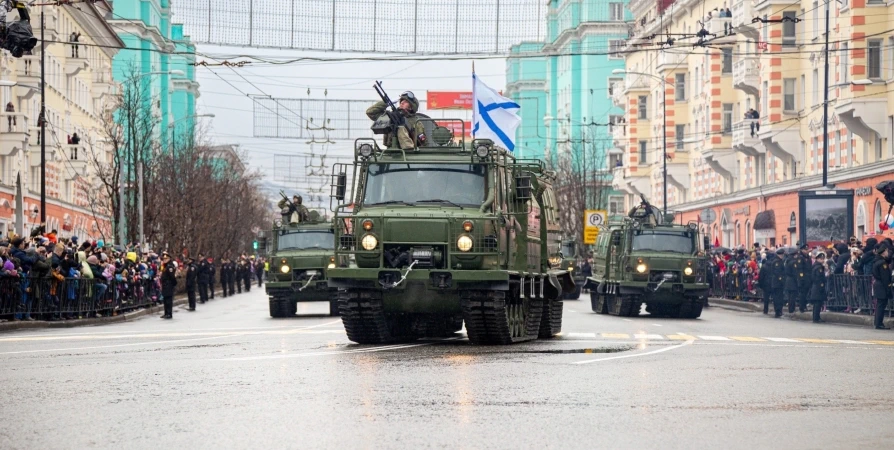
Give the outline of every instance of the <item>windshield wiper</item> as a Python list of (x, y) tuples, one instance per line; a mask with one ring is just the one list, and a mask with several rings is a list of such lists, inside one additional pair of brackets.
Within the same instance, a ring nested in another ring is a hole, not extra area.
[(432, 199), (428, 200), (419, 200), (415, 203), (442, 203), (449, 204), (449, 205), (457, 207), (462, 210), (463, 209), (465, 209), (460, 205), (454, 202), (448, 200), (440, 199)]
[(368, 206), (391, 205), (392, 204), (402, 204), (408, 206), (415, 206), (415, 204), (404, 201), (396, 200), (391, 200), (393, 201), (388, 201), (369, 204), (365, 205)]

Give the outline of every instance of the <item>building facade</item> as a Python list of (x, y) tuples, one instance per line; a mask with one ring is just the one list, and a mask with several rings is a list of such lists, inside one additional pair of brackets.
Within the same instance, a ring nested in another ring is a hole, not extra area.
[[(31, 20), (35, 33), (39, 38), (41, 13), (45, 22), (45, 47), (37, 46), (30, 55), (15, 59), (5, 50), (0, 50), (0, 119), (0, 230), (4, 235), (10, 232), (25, 233), (40, 224), (41, 158), (40, 128), (38, 121), (41, 105), (41, 52), (45, 53), (46, 154), (46, 231), (56, 229), (61, 237), (77, 236), (86, 238), (109, 236), (110, 224), (108, 212), (101, 209), (108, 202), (96, 173), (96, 166), (112, 161), (111, 147), (102, 139), (103, 119), (112, 105), (116, 87), (112, 77), (112, 60), (123, 44), (105, 18), (112, 11), (108, 2), (98, 1), (83, 4), (34, 7)], [(65, 44), (73, 33), (79, 35), (79, 45)], [(17, 13), (12, 12), (7, 20), (18, 20)], [(73, 145), (70, 139), (80, 140)]]
[[(615, 84), (613, 102), (624, 109), (625, 124), (613, 136), (615, 144), (624, 150), (622, 165), (614, 169), (614, 186), (626, 194), (628, 208), (643, 193), (656, 205), (663, 205), (665, 150), (667, 161), (668, 207), (683, 212), (683, 220), (699, 220), (701, 211), (713, 209), (716, 220), (708, 228), (713, 238), (727, 246), (763, 244), (792, 245), (798, 241), (798, 191), (822, 187), (824, 132), (823, 118), (825, 3), (808, 0), (793, 3), (770, 0), (634, 0), (628, 5), (634, 17), (634, 34), (625, 47), (627, 76)], [(894, 76), (894, 19), (886, 19), (890, 8), (883, 2), (851, 0), (830, 3), (828, 120), (828, 183), (839, 189), (855, 189), (854, 226), (857, 237), (882, 236), (877, 224), (888, 208), (881, 195), (872, 188), (886, 176), (894, 179), (894, 106), (890, 106), (894, 93), (885, 86)], [(759, 118), (745, 117), (752, 108)]]
[(195, 103), (199, 93), (199, 86), (196, 80), (194, 67), (195, 57), (195, 47), (183, 33), (182, 25), (172, 23), (171, 0), (144, 1), (140, 0), (116, 0), (109, 21), (127, 47), (115, 56), (113, 68), (115, 80), (122, 84), (138, 83), (143, 91), (142, 98), (152, 98), (153, 116), (158, 117), (158, 139), (160, 148), (170, 148), (172, 135), (193, 136), (195, 127)]
[[(522, 43), (513, 47), (507, 63), (507, 90), (512, 98), (520, 101), (522, 121), (516, 136), (524, 149), (523, 156), (543, 159), (551, 167), (577, 171), (608, 171), (620, 162), (622, 150), (614, 145), (612, 135), (625, 110), (612, 102), (613, 83), (622, 79), (614, 72), (624, 69), (624, 58), (621, 52), (629, 33), (629, 22), (632, 17), (626, 6), (628, 1), (550, 0), (547, 16), (547, 33), (544, 43)], [(612, 190), (607, 208), (618, 213), (624, 201)]]

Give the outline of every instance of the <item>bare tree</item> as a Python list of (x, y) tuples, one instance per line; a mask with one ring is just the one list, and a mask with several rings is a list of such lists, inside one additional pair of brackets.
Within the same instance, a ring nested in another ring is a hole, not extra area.
[(611, 173), (607, 163), (607, 155), (608, 149), (587, 138), (586, 130), (582, 130), (582, 139), (570, 142), (570, 151), (559, 152), (557, 156), (558, 167), (552, 168), (558, 173), (557, 188), (557, 195), (560, 206), (560, 222), (565, 239), (572, 239), (579, 245), (583, 245), (583, 211), (590, 209), (607, 209), (609, 193), (611, 192)]

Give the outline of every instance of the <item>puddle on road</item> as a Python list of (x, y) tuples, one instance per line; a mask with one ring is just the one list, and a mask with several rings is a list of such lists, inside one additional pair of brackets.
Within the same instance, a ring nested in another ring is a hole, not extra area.
[(509, 353), (520, 353), (543, 354), (604, 354), (617, 353), (634, 350), (638, 347), (635, 346), (625, 346), (621, 347), (609, 347), (587, 348), (557, 349), (527, 350), (521, 350), (517, 352), (506, 352)]

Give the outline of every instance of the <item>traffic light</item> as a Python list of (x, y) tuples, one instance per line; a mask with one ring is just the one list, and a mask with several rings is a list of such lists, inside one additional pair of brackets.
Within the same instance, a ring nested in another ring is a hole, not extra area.
[(253, 249), (256, 250), (258, 249), (258, 241), (256, 240), (254, 241), (253, 242)]

